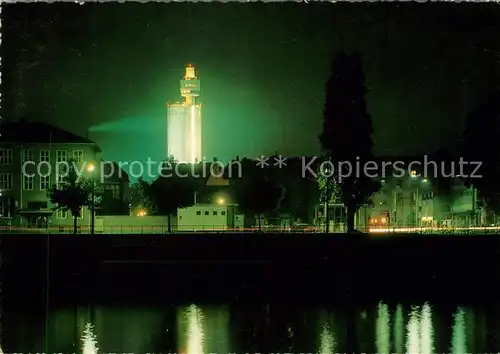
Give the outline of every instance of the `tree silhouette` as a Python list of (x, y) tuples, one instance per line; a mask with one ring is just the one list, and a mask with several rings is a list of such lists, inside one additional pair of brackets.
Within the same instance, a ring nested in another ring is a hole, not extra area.
[[(467, 162), (464, 179), (467, 186), (476, 188), (478, 192), (478, 196), (483, 207), (487, 215), (496, 214), (500, 213), (500, 156), (498, 152), (500, 149), (500, 139), (498, 138), (500, 134), (500, 91), (495, 91), (486, 102), (470, 112), (466, 118), (466, 122), (461, 142), (461, 149), (463, 160)], [(481, 164), (479, 171), (475, 171), (475, 162), (480, 162)]]
[(373, 142), (371, 136), (373, 132), (372, 120), (367, 111), (365, 99), (365, 81), (362, 69), (362, 59), (360, 54), (354, 54), (349, 56), (342, 51), (334, 60), (332, 64), (332, 74), (326, 85), (326, 98), (323, 119), (323, 131), (319, 138), (324, 152), (337, 170), (334, 176), (341, 192), (341, 199), (346, 208), (347, 218), (347, 232), (354, 232), (354, 215), (361, 205), (367, 202), (371, 195), (380, 188), (380, 184), (367, 176), (361, 170), (359, 174), (349, 171), (348, 163), (354, 169), (358, 162), (361, 167), (367, 162), (375, 160), (372, 152)]
[(75, 167), (77, 163), (73, 160), (69, 160), (67, 166), (67, 173), (63, 181), (56, 181), (56, 183), (52, 185), (48, 192), (50, 200), (54, 205), (53, 211), (61, 210), (64, 211), (70, 211), (73, 218), (74, 233), (77, 234), (77, 219), (81, 214), (82, 208), (87, 207), (92, 208), (92, 183), (88, 180), (83, 178)]
[(258, 167), (255, 161), (250, 159), (245, 158), (241, 160), (243, 175), (234, 180), (233, 186), (236, 200), (241, 211), (247, 214), (255, 214), (258, 218), (258, 223), (259, 231), (262, 230), (261, 220), (264, 215), (270, 212), (277, 210), (282, 199), (283, 195), (282, 187), (273, 179), (273, 175), (271, 171), (272, 167)]
[(188, 207), (194, 205), (194, 195), (197, 191), (199, 187), (203, 182), (202, 176), (198, 173), (194, 173), (194, 166), (189, 164), (179, 164), (173, 157), (169, 157), (164, 164), (164, 173), (149, 185), (144, 185), (148, 201), (155, 215), (168, 215), (168, 232), (172, 233), (171, 222), (172, 215), (176, 215), (178, 209)]

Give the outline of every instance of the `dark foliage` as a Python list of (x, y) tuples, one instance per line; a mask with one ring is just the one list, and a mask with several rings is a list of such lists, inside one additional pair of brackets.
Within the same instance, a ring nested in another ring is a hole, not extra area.
[[(477, 188), (479, 196), (485, 208), (492, 212), (500, 213), (500, 153), (500, 93), (497, 91), (484, 103), (469, 113), (466, 119), (466, 123), (461, 142), (461, 149), (463, 160), (469, 164), (465, 166), (465, 182), (467, 186), (472, 186)], [(481, 162), (481, 167), (478, 171), (474, 171), (477, 162)], [(481, 176), (473, 176), (474, 173)]]
[(54, 205), (54, 210), (70, 211), (73, 217), (74, 223), (74, 233), (77, 234), (77, 219), (79, 216), (83, 207), (92, 207), (92, 182), (80, 175), (75, 167), (75, 161), (71, 160), (68, 163), (68, 172), (62, 183), (52, 185), (47, 194)]
[(241, 160), (242, 170), (242, 175), (232, 180), (234, 194), (240, 210), (246, 214), (253, 214), (258, 216), (259, 228), (261, 228), (261, 216), (278, 209), (282, 199), (283, 191), (278, 181), (276, 180), (271, 167), (261, 168), (257, 166), (256, 161), (245, 158)]
[[(373, 128), (371, 117), (367, 112), (365, 97), (366, 90), (361, 55), (356, 53), (351, 55), (341, 52), (334, 60), (332, 66), (332, 74), (326, 85), (326, 96), (324, 114), (323, 131), (319, 138), (323, 149), (335, 168), (339, 166), (339, 162), (349, 162), (353, 168), (358, 160), (362, 166), (369, 161), (374, 161), (372, 150), (373, 144), (372, 138)], [(364, 175), (362, 170), (358, 176), (352, 173), (347, 177), (338, 179), (339, 173), (347, 176), (348, 170), (335, 171), (341, 192), (341, 199), (347, 210), (347, 232), (354, 232), (354, 215), (361, 205), (367, 202), (371, 195), (380, 188), (380, 183)]]

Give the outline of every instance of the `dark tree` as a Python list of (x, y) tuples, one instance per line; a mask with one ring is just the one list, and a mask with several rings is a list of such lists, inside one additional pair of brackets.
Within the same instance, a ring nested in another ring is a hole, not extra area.
[(310, 174), (303, 174), (302, 167), (302, 162), (301, 158), (290, 158), (286, 160), (286, 165), (279, 169), (279, 180), (281, 185), (284, 190), (284, 196), (282, 201), (280, 210), (289, 213), (293, 219), (300, 219), (300, 222), (309, 222), (312, 210), (317, 203), (319, 198), (319, 190), (317, 182), (314, 175)]
[(92, 185), (90, 181), (79, 174), (72, 159), (68, 163), (68, 172), (63, 181), (52, 185), (48, 192), (49, 197), (54, 206), (54, 211), (61, 210), (66, 211), (70, 211), (74, 220), (74, 233), (77, 234), (77, 219), (80, 215), (83, 207), (92, 207)]
[(112, 191), (105, 191), (101, 196), (101, 202), (97, 211), (98, 215), (130, 215), (130, 209), (128, 203), (118, 198), (114, 197)]
[[(497, 91), (484, 103), (469, 113), (466, 118), (465, 128), (462, 136), (461, 149), (463, 159), (467, 164), (464, 169), (464, 178), (467, 186), (476, 188), (478, 192), (478, 198), (487, 214), (498, 214), (500, 211), (500, 153), (500, 93)], [(481, 167), (478, 171), (474, 171), (477, 162), (481, 162)]]
[[(334, 174), (332, 178), (336, 178), (341, 191), (341, 199), (346, 208), (347, 218), (347, 232), (354, 232), (354, 216), (359, 207), (368, 201), (372, 194), (380, 188), (380, 184), (362, 173), (349, 173), (346, 163), (350, 163), (354, 171), (357, 161), (362, 166), (369, 161), (374, 161), (372, 150), (373, 144), (372, 137), (373, 129), (371, 117), (367, 112), (365, 97), (366, 90), (364, 75), (362, 69), (362, 57), (358, 54), (348, 55), (342, 52), (332, 62), (332, 74), (326, 85), (326, 96), (324, 114), (323, 131), (320, 136), (320, 140), (323, 150), (334, 166)], [(340, 166), (343, 166), (342, 171), (338, 171)], [(340, 175), (349, 175), (345, 177), (339, 178)]]
[(147, 197), (147, 202), (151, 207), (153, 214), (160, 215), (168, 215), (168, 232), (172, 233), (171, 222), (171, 217), (177, 214), (177, 209), (188, 207), (194, 204), (195, 193), (199, 187), (199, 183), (203, 183), (200, 175), (194, 172), (193, 166), (186, 164), (180, 164), (171, 157), (164, 164), (163, 176), (159, 177), (149, 185), (143, 184), (144, 191)]
[(252, 214), (258, 217), (258, 222), (259, 232), (262, 228), (261, 221), (262, 216), (277, 210), (282, 199), (282, 189), (278, 183), (273, 179), (273, 175), (271, 171), (272, 167), (258, 167), (256, 161), (246, 158), (241, 160), (242, 170), (242, 175), (232, 181), (235, 198), (240, 209), (247, 215)]

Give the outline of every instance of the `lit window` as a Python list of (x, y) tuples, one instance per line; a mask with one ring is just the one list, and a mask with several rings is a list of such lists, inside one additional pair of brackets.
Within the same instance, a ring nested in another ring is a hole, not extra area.
[(66, 219), (68, 215), (68, 212), (64, 210), (60, 209), (58, 209), (56, 215), (57, 219)]

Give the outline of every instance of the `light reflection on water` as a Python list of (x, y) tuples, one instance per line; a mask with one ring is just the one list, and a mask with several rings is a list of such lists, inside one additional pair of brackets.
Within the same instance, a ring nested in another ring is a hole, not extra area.
[[(192, 304), (178, 308), (151, 309), (113, 308), (98, 307), (54, 312), (49, 321), (49, 348), (51, 352), (73, 352), (85, 354), (95, 354), (109, 352), (173, 352), (186, 354), (246, 352), (266, 352), (265, 348), (244, 348), (241, 343), (266, 343), (276, 352), (315, 352), (319, 354), (330, 354), (347, 351), (349, 342), (346, 333), (356, 333), (357, 350), (382, 354), (396, 353), (429, 354), (437, 352), (450, 352), (454, 354), (482, 351), (496, 351), (500, 348), (492, 348), (491, 339), (489, 349), (487, 332), (496, 333), (496, 328), (487, 329), (486, 313), (469, 308), (458, 307), (454, 313), (438, 311), (429, 304), (407, 307), (402, 305), (390, 306), (381, 302), (376, 307), (357, 311), (357, 321), (346, 321), (346, 309), (332, 310), (293, 310), (300, 313), (291, 317), (265, 307), (248, 313), (244, 311), (233, 311), (227, 306), (203, 306)], [(17, 352), (41, 350), (45, 347), (43, 331), (32, 331), (39, 334), (37, 338), (19, 337), (17, 342), (8, 341), (9, 347), (3, 346), (7, 353), (17, 348)], [(9, 333), (14, 333), (15, 328), (37, 326), (26, 321), (10, 329)], [(482, 341), (474, 340), (477, 327), (482, 329)], [(251, 328), (257, 324), (261, 327), (258, 331), (245, 332), (244, 328)], [(265, 337), (265, 340), (244, 338), (256, 336)], [(492, 319), (488, 322), (498, 325), (498, 321)], [(437, 322), (450, 324), (437, 326)], [(451, 332), (446, 331), (451, 323)]]
[(98, 353), (99, 349), (96, 336), (94, 332), (94, 326), (89, 321), (85, 326), (82, 337), (82, 354), (96, 354)]

